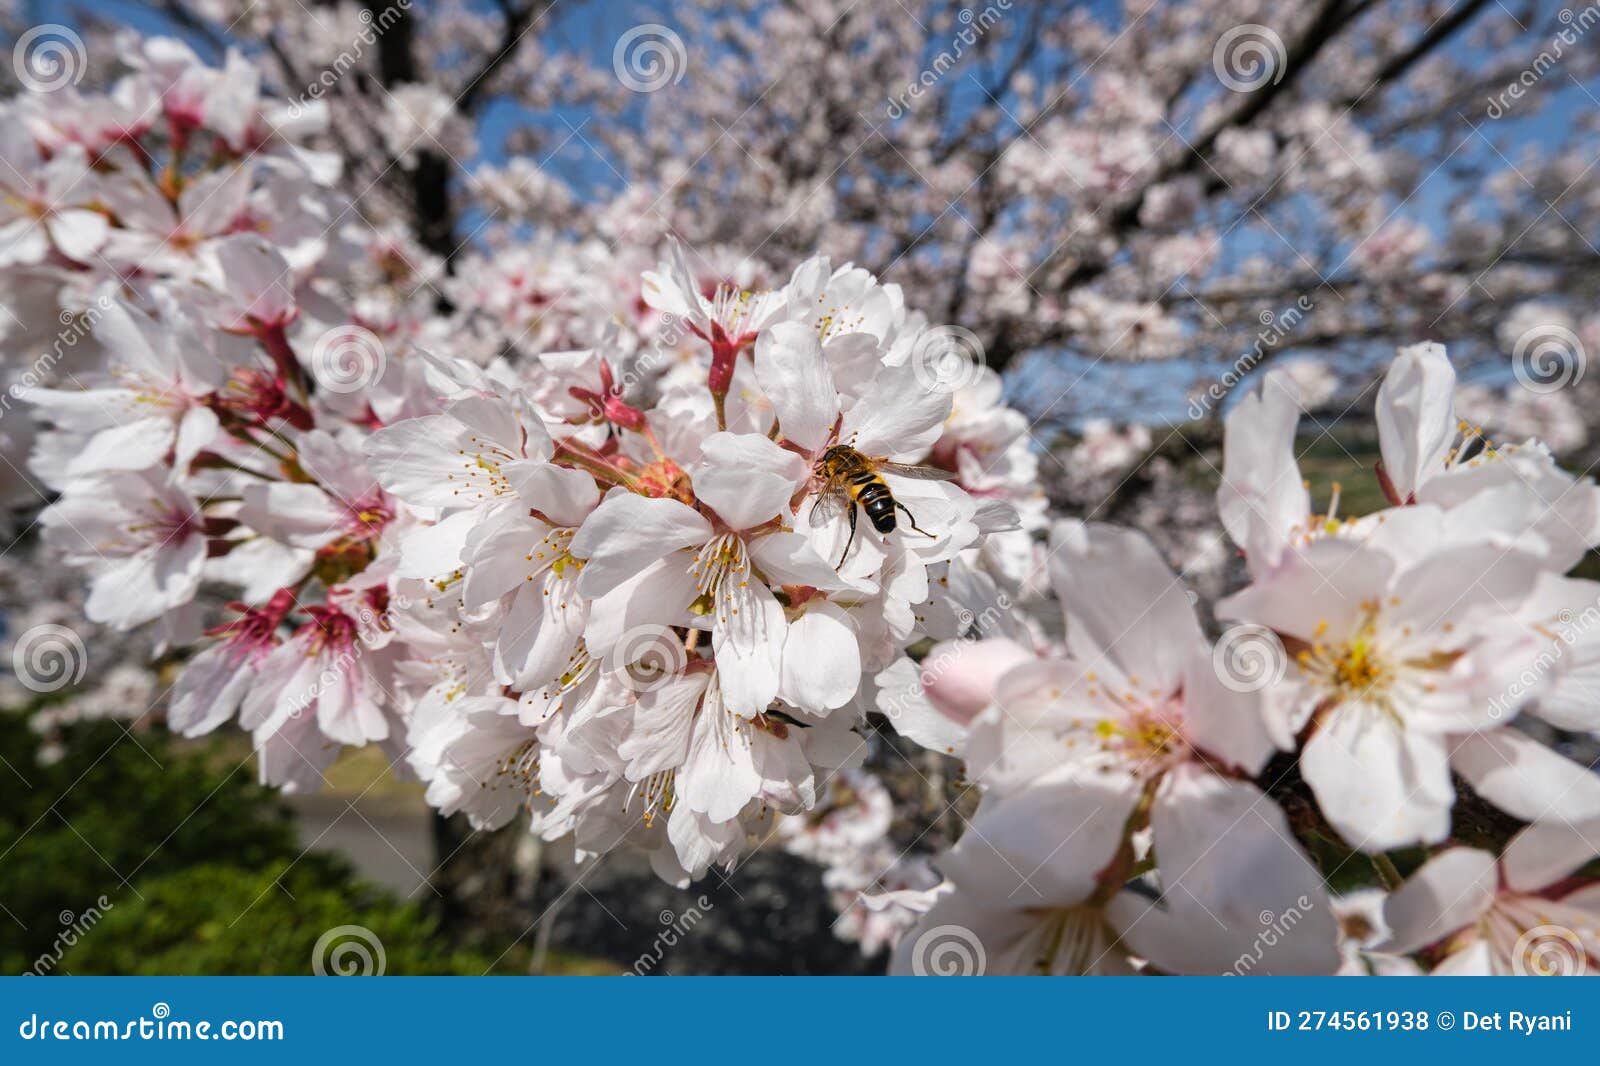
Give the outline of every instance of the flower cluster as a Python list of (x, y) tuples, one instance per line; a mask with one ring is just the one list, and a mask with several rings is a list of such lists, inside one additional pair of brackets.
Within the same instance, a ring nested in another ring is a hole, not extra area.
[[(707, 297), (676, 247), (644, 284), (649, 303), (682, 323), (701, 349), (699, 359), (674, 361), (654, 378), (652, 405), (620, 389), (618, 357), (603, 347), (545, 355), (525, 373), (487, 374), (460, 363), (435, 362), (436, 412), (382, 427), (366, 441), (365, 458), (382, 493), (416, 521), (394, 552), (391, 625), (413, 653), (399, 665), (416, 698), (407, 714), (409, 763), (429, 784), (429, 801), (493, 827), (530, 808), (536, 831), (550, 838), (571, 834), (581, 853), (603, 853), (624, 843), (648, 852), (656, 869), (674, 882), (734, 860), (771, 814), (812, 808), (830, 773), (859, 756), (863, 682), (957, 613), (946, 575), (988, 533), (1016, 525), (1013, 509), (969, 496), (949, 469), (941, 477), (902, 477), (893, 470), (939, 471), (896, 464), (930, 457), (951, 416), (952, 396), (921, 370), (923, 325), (905, 313), (898, 291), (817, 258), (802, 264), (784, 287), (759, 293), (723, 287)], [(865, 461), (856, 478), (879, 478), (901, 521), (876, 527), (860, 515), (829, 467), (840, 448)]]
[[(1054, 478), (1061, 498), (1098, 507), (1134, 475), (1165, 486), (1126, 513), (1150, 533), (1049, 516), (1038, 447), (971, 331), (931, 323), (912, 305), (939, 306), (982, 330), (1003, 357), (1063, 344), (1141, 360), (1197, 351), (1193, 321), (1148, 290), (1227, 260), (1208, 229), (1210, 186), (1158, 164), (1170, 87), (1114, 70), (1026, 139), (969, 150), (912, 120), (871, 133), (938, 176), (917, 193), (848, 172), (821, 207), (812, 180), (700, 181), (659, 163), (666, 146), (745, 172), (749, 157), (824, 158), (835, 124), (797, 130), (789, 115), (821, 101), (848, 120), (859, 87), (828, 72), (815, 101), (780, 88), (766, 144), (723, 136), (745, 116), (655, 103), (613, 148), (647, 182), (595, 207), (525, 160), (479, 168), (463, 186), (506, 218), (471, 246), (423, 232), (379, 174), (353, 197), (346, 169), (384, 157), (415, 194), (448, 154), (474, 151), (467, 105), (431, 82), (402, 83), (377, 112), (275, 102), (242, 51), (213, 69), (178, 41), (129, 39), (124, 73), (102, 90), (68, 86), (0, 102), (0, 299), (10, 348), (0, 420), (0, 503), (48, 494), (41, 539), (87, 579), (81, 614), (106, 633), (141, 631), (174, 676), (165, 716), (186, 737), (234, 724), (251, 735), (264, 782), (311, 791), (343, 750), (377, 743), (441, 813), (571, 841), (580, 860), (625, 848), (680, 885), (770, 839), (821, 865), (843, 935), (917, 973), (950, 932), (988, 972), (1591, 972), (1600, 967), (1594, 858), (1600, 838), (1600, 777), (1547, 742), (1560, 733), (1600, 733), (1600, 584), (1570, 575), (1600, 540), (1600, 489), (1553, 460), (1587, 439), (1576, 401), (1547, 391), (1501, 399), (1458, 381), (1439, 344), (1402, 349), (1376, 400), (1381, 511), (1341, 516), (1339, 487), (1309, 485), (1295, 456), (1302, 411), (1325, 407), (1342, 382), (1306, 361), (1255, 372), (1290, 331), (1248, 309), (1257, 391), (1229, 401), (1217, 511), (1249, 581), (1205, 611), (1168, 562), (1223, 580), (1222, 538), (1190, 539), (1213, 513), (1144, 428), (1088, 419)], [(1240, 191), (1287, 163), (1285, 189), (1329, 203), (1330, 247), (1360, 240), (1361, 284), (1449, 296), (1458, 272), (1426, 267), (1431, 241), (1403, 220), (1375, 235), (1387, 158), (1363, 131), (1314, 100), (1268, 109), (1272, 129), (1218, 129), (1215, 157)], [(925, 781), (960, 839), (937, 856), (902, 846), (896, 794), (862, 764), (870, 732), (886, 723), (936, 764), (962, 760), (977, 814)], [(124, 665), (35, 719), (43, 730), (160, 699), (161, 674)], [(895, 53), (867, 12), (839, 14), (857, 64)], [(1498, 445), (1456, 415), (1488, 406), (1546, 439)], [(1519, 358), (1556, 312), (1526, 303), (1499, 342)], [(1235, 319), (1273, 269), (1255, 257), (1217, 303)], [(833, 72), (806, 33), (783, 32), (784, 70)], [(733, 217), (778, 237), (761, 262), (723, 244)], [(1326, 307), (1306, 345), (1377, 330)], [(974, 192), (1003, 211), (949, 212), (979, 169), (997, 183)], [(541, 61), (539, 74), (508, 63), (503, 80), (546, 86), (575, 72)], [(909, 289), (815, 249), (876, 255)], [(1172, 26), (1156, 18), (1124, 46), (1146, 68), (1150, 49)], [(1470, 830), (1484, 808), (1519, 830), (1508, 843)], [(1065, 636), (1020, 609), (1053, 593)], [(1118, 47), (1084, 18), (1072, 47)], [(1498, 273), (1514, 299), (1549, 282)], [(1382, 890), (1337, 898), (1328, 886), (1366, 881)], [(40, 607), (26, 618), (54, 633), (62, 617)], [(48, 691), (82, 680), (81, 655)], [(7, 559), (5, 583), (40, 582)]]
[[(1219, 602), (1217, 615), (1232, 626), (1212, 645), (1183, 586), (1140, 532), (1063, 520), (1051, 530), (1050, 576), (1066, 616), (1066, 649), (1051, 657), (1008, 639), (940, 645), (921, 666), (929, 703), (955, 732), (984, 799), (966, 835), (934, 863), (947, 880), (924, 898), (922, 928), (961, 927), (981, 942), (991, 972), (1333, 972), (1341, 963), (1339, 906), (1325, 888), (1329, 863), (1372, 865), (1395, 890), (1381, 907), (1388, 936), (1367, 936), (1356, 950), (1367, 969), (1395, 970), (1403, 954), (1442, 971), (1532, 972), (1551, 965), (1525, 935), (1559, 924), (1572, 945), (1564, 972), (1594, 970), (1600, 951), (1593, 881), (1576, 878), (1600, 835), (1600, 777), (1537, 740), (1522, 724), (1531, 718), (1584, 733), (1600, 729), (1591, 676), (1600, 643), (1600, 583), (1564, 576), (1600, 539), (1600, 489), (1561, 470), (1539, 441), (1497, 446), (1454, 416), (1455, 372), (1439, 344), (1404, 348), (1389, 369), (1376, 404), (1382, 459), (1375, 473), (1392, 506), (1358, 518), (1339, 517), (1337, 484), (1320, 514), (1295, 460), (1299, 394), (1291, 375), (1274, 370), (1229, 412), (1219, 505), (1224, 525), (1248, 561), (1250, 585)], [(1500, 858), (1452, 839), (1458, 782), (1527, 827)], [(1294, 773), (1311, 793), (1293, 826), (1272, 794)], [(1431, 855), (1402, 887), (1389, 852), (1418, 847)], [(922, 937), (902, 939), (896, 965), (916, 971)]]
[[(781, 284), (756, 290), (695, 275), (679, 247), (633, 285), (640, 301), (624, 331), (554, 316), (565, 295), (534, 259), (502, 263), (460, 316), (492, 315), (534, 337), (535, 358), (453, 357), (419, 296), (397, 296), (390, 238), (339, 241), (314, 209), (322, 167), (248, 83), (201, 65), (182, 48), (151, 42), (146, 64), (104, 97), (37, 114), (18, 107), (1, 116), (17, 173), (38, 177), (29, 213), (15, 222), (10, 258), (50, 270), (85, 297), (85, 326), (100, 358), (61, 386), (25, 390), (44, 424), (31, 468), (58, 496), (40, 517), (47, 541), (89, 576), (88, 618), (121, 630), (155, 623), (163, 649), (185, 656), (167, 712), (171, 727), (192, 737), (233, 721), (252, 733), (263, 779), (289, 790), (313, 789), (343, 747), (379, 743), (426, 782), (429, 803), (489, 828), (530, 810), (535, 831), (594, 855), (624, 844), (647, 853), (662, 876), (679, 882), (734, 859), (774, 815), (810, 809), (834, 772), (857, 758), (871, 680), (919, 639), (955, 637), (970, 616), (962, 590), (1019, 582), (1030, 544), (985, 557), (985, 539), (1039, 518), (1019, 419), (891, 285), (817, 257)], [(577, 334), (592, 341), (578, 350), (550, 348)], [(232, 597), (219, 617), (207, 588)]]

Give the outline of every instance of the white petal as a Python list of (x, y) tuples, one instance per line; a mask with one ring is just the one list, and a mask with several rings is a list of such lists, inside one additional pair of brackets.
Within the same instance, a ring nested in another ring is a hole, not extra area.
[(468, 569), (462, 590), (464, 608), (472, 612), (526, 583), (540, 568), (529, 556), (542, 549), (547, 527), (526, 515), (515, 503), (491, 509), (474, 525), (467, 537), (461, 555), (461, 560)]
[(167, 717), (168, 727), (186, 737), (196, 737), (210, 732), (231, 718), (237, 710), (253, 678), (253, 671), (242, 661), (236, 662), (229, 645), (224, 641), (202, 651), (186, 665), (175, 683)]
[(477, 502), (475, 498), (461, 495), (465, 483), (453, 477), (461, 472), (466, 433), (462, 424), (444, 414), (409, 419), (377, 431), (367, 441), (365, 447), (369, 466), (385, 490), (418, 507), (457, 507)]
[(920, 668), (910, 658), (902, 656), (875, 677), (874, 708), (888, 719), (897, 733), (926, 749), (944, 754), (960, 755), (965, 749), (969, 723), (953, 719), (936, 709), (924, 694)]
[[(1184, 707), (1184, 733), (1188, 741), (1222, 763), (1241, 769), (1252, 776), (1259, 773), (1275, 749), (1267, 727), (1268, 713), (1282, 713), (1278, 705), (1296, 695), (1286, 685), (1267, 683), (1251, 691), (1254, 681), (1240, 687), (1225, 684), (1216, 664), (1213, 649), (1200, 645), (1194, 650), (1187, 665), (1183, 689)], [(1286, 665), (1287, 655), (1280, 645), (1274, 646), (1263, 637), (1262, 653), (1269, 659), (1280, 656), (1276, 663), (1269, 661), (1264, 665), (1269, 671)]]
[(1037, 661), (1037, 657), (1026, 648), (1008, 639), (993, 638), (982, 640), (954, 640), (942, 642), (931, 648), (921, 663), (920, 676), (923, 690), (929, 703), (948, 719), (965, 725), (994, 702), (999, 682), (1016, 667)]
[(1140, 784), (1136, 778), (1116, 772), (1100, 775), (1074, 775), (1068, 767), (996, 803), (986, 798), (970, 826), (953, 849), (935, 864), (959, 886), (986, 894), (993, 907), (1018, 909), (1063, 906), (1081, 902), (1095, 889), (1097, 878), (1123, 841), (1127, 819), (1139, 797)]
[(1456, 847), (1439, 853), (1423, 864), (1385, 903), (1384, 918), (1391, 931), (1389, 940), (1378, 947), (1384, 952), (1407, 954), (1433, 943), (1476, 921), (1493, 902), (1496, 890), (1496, 864), (1493, 854), (1475, 849)]
[(1582, 826), (1557, 823), (1536, 823), (1525, 828), (1512, 839), (1502, 857), (1501, 864), (1508, 886), (1515, 891), (1532, 893), (1539, 891), (1573, 873), (1600, 853), (1600, 823), (1592, 822)]
[(109, 231), (109, 225), (105, 215), (95, 211), (70, 209), (57, 212), (47, 218), (46, 223), (50, 236), (63, 254), (72, 259), (86, 263), (102, 245)]
[(1368, 603), (1384, 596), (1396, 564), (1388, 552), (1374, 551), (1351, 538), (1321, 538), (1300, 549), (1287, 551), (1280, 565), (1248, 587), (1218, 602), (1216, 614), (1221, 619), (1259, 623), (1281, 634), (1297, 637), (1308, 642), (1328, 634), (1330, 639), (1353, 633), (1364, 617)]
[(238, 517), (247, 526), (271, 538), (300, 548), (320, 549), (341, 535), (346, 512), (318, 486), (299, 483), (247, 483), (242, 492), (242, 502)]
[(445, 517), (431, 525), (414, 528), (401, 537), (401, 563), (396, 575), (403, 578), (434, 579), (453, 572), (462, 565), (462, 555), (466, 541), (479, 519), (478, 515), (471, 511), (461, 511)]
[(778, 532), (749, 539), (747, 548), (754, 564), (775, 585), (790, 585), (815, 588), (825, 591), (839, 591), (850, 587), (832, 566), (816, 552), (809, 537), (799, 532)]
[(692, 621), (687, 609), (699, 594), (689, 570), (689, 555), (679, 552), (650, 565), (609, 592), (591, 601), (584, 636), (586, 645), (593, 656), (604, 657), (629, 631), (645, 626), (670, 626), (687, 625)]
[(839, 413), (839, 398), (816, 330), (802, 322), (783, 322), (761, 333), (755, 347), (755, 374), (758, 383), (772, 404), (783, 436), (810, 451), (820, 448), (830, 437)]
[(1070, 654), (1091, 667), (1116, 669), (1125, 678), (1138, 678), (1141, 686), (1159, 687), (1163, 692), (1175, 691), (1182, 681), (1184, 664), (1203, 637), (1185, 588), (1142, 533), (1100, 523), (1087, 524), (1075, 521), (1059, 521), (1052, 530), (1050, 574), (1067, 620), (1067, 643)]
[(688, 757), (690, 736), (699, 704), (706, 689), (706, 676), (702, 675), (686, 675), (640, 693), (627, 736), (618, 744), (617, 755), (625, 761), (628, 781), (641, 781), (658, 772), (682, 766)]
[(1384, 468), (1400, 502), (1409, 501), (1428, 478), (1442, 471), (1445, 459), (1457, 432), (1453, 404), (1456, 376), (1441, 344), (1429, 342), (1402, 348), (1387, 373), (1377, 399), (1376, 412)]
[(790, 624), (783, 657), (780, 694), (785, 701), (801, 709), (819, 712), (842, 707), (854, 697), (860, 685), (861, 659), (856, 633), (847, 613), (831, 603), (822, 602), (808, 606), (804, 613)]
[(600, 494), (594, 478), (584, 472), (533, 460), (505, 464), (503, 472), (523, 502), (543, 515), (557, 527), (578, 527), (599, 502)]
[(703, 814), (715, 824), (732, 821), (745, 806), (761, 792), (763, 781), (754, 764), (750, 732), (756, 727), (732, 717), (708, 701), (708, 705), (696, 719), (690, 738), (688, 757), (677, 778), (679, 800), (691, 810)]
[(783, 609), (766, 585), (753, 581), (740, 614), (723, 619), (720, 612), (714, 628), (714, 652), (722, 685), (722, 696), (729, 710), (742, 717), (750, 717), (765, 711), (779, 693), (782, 652), (788, 628)]
[(1345, 705), (1329, 714), (1306, 744), (1301, 756), (1301, 769), (1327, 819), (1352, 847), (1371, 852), (1442, 841), (1448, 834), (1453, 796), (1445, 737), (1402, 727), (1376, 707)]
[(258, 236), (241, 235), (224, 239), (216, 243), (215, 250), (229, 293), (245, 313), (263, 323), (274, 324), (284, 321), (294, 306), (292, 291), (294, 278), (285, 260), (272, 246)]
[(809, 468), (803, 459), (759, 434), (738, 434), (722, 432), (712, 435), (703, 442), (701, 459), (690, 471), (696, 496), (715, 511), (734, 530), (750, 529), (777, 517), (790, 515), (789, 501), (809, 475)]
[(497, 679), (519, 691), (531, 689), (557, 678), (566, 667), (582, 632), (585, 615), (583, 604), (572, 598), (572, 584), (547, 571), (542, 581), (525, 583), (516, 595), (502, 623), (496, 646)]
[(1490, 732), (1471, 734), (1459, 739), (1451, 755), (1451, 766), (1471, 783), (1480, 796), (1521, 820), (1535, 822), (1557, 822), (1577, 825), (1600, 818), (1600, 776), (1585, 766), (1568, 759), (1515, 728), (1508, 727)]
[(604, 594), (676, 549), (706, 543), (712, 530), (703, 516), (679, 501), (618, 492), (607, 498), (584, 522), (570, 544), (570, 553), (587, 561), (579, 581), (580, 592), (593, 598)]
[(931, 390), (918, 381), (918, 371), (908, 365), (884, 368), (876, 379), (868, 397), (858, 402), (845, 413), (840, 439), (868, 455), (899, 461), (916, 461), (939, 439), (952, 407), (952, 395), (949, 391)]
[(1185, 765), (1164, 776), (1152, 808), (1153, 850), (1160, 866), (1162, 902), (1154, 906), (1125, 893), (1109, 913), (1131, 949), (1168, 973), (1217, 974), (1233, 971), (1275, 975), (1332, 973), (1339, 966), (1338, 925), (1317, 870), (1295, 843), (1282, 810), (1253, 784), (1225, 779), (1197, 765)]
[(1253, 572), (1276, 565), (1290, 532), (1307, 524), (1311, 506), (1295, 454), (1295, 436), (1301, 411), (1297, 387), (1287, 371), (1268, 372), (1259, 392), (1247, 394), (1228, 414), (1225, 425), (1224, 470), (1217, 496), (1221, 521), (1233, 539), (1246, 553)]

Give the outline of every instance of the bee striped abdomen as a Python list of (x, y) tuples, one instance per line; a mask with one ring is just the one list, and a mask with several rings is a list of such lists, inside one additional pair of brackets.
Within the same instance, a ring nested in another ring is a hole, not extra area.
[(885, 482), (874, 473), (865, 471), (855, 475), (852, 480), (853, 493), (876, 531), (886, 534), (896, 529), (896, 520), (894, 500)]

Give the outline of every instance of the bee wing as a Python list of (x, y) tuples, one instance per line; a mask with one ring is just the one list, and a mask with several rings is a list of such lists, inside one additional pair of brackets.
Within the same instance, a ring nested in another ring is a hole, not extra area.
[(930, 466), (901, 464), (883, 460), (877, 460), (873, 464), (879, 472), (917, 480), (953, 481), (958, 477), (954, 472)]
[(851, 502), (847, 494), (840, 490), (828, 488), (817, 496), (809, 510), (810, 525), (814, 528), (819, 528), (842, 516)]

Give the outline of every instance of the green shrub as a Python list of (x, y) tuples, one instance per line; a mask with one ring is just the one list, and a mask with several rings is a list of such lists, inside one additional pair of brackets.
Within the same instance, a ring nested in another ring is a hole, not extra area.
[[(496, 969), (495, 956), (455, 949), (431, 916), (414, 904), (402, 903), (353, 877), (345, 864), (329, 856), (313, 853), (293, 862), (281, 861), (256, 871), (222, 864), (201, 865), (138, 884), (143, 898), (118, 904), (64, 956), (62, 971), (74, 974), (290, 975), (311, 973), (319, 939), (340, 927), (359, 926), (364, 932), (331, 936), (323, 954), (325, 971), (368, 970), (381, 955), (385, 973), (393, 975), (480, 974)], [(522, 963), (521, 957), (507, 956), (506, 963)]]
[(62, 733), (63, 757), (47, 766), (37, 759), (38, 740), (20, 715), (0, 714), (0, 774), (8, 778), (0, 811), (0, 957), (0, 973), (14, 974), (33, 968), (40, 957), (57, 954), (81, 918), (108, 903), (115, 909), (137, 899), (128, 886), (205, 861), (223, 860), (245, 867), (258, 867), (298, 855), (290, 813), (273, 795), (254, 783), (254, 766), (224, 757), (220, 744), (186, 744), (156, 732), (128, 738), (115, 723), (103, 722), (72, 726)]
[[(179, 740), (159, 731), (128, 736), (113, 722), (85, 723), (64, 728), (58, 736), (60, 757), (48, 766), (39, 762), (40, 741), (21, 714), (0, 713), (0, 777), (5, 779), (0, 821), (0, 974), (310, 974), (319, 938), (343, 926), (359, 926), (377, 939), (388, 974), (527, 973), (528, 948), (474, 950), (441, 930), (435, 916), (423, 904), (405, 903), (357, 877), (345, 862), (323, 852), (304, 852), (296, 842), (292, 815), (277, 794), (256, 784), (253, 761), (240, 762), (246, 749), (226, 737), (200, 742)], [(325, 966), (330, 973), (359, 962), (359, 934), (332, 939)], [(616, 972), (610, 964), (558, 954), (547, 961), (548, 972)]]

